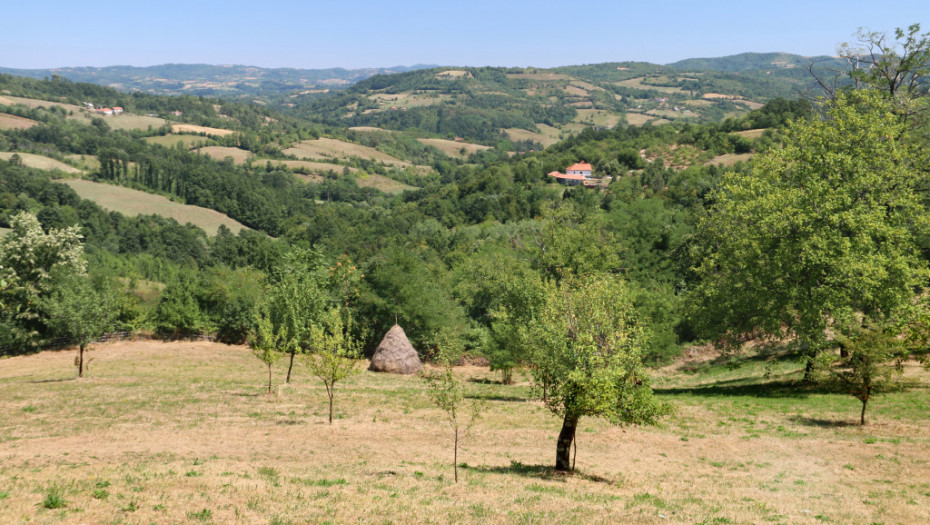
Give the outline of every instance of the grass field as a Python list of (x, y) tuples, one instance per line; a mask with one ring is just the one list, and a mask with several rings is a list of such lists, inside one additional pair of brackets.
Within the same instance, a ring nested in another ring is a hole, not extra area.
[[(386, 193), (396, 193), (417, 188), (394, 180), (378, 174), (363, 174), (357, 176), (356, 182), (359, 187), (364, 187), (373, 188)], [(300, 179), (309, 183), (319, 183), (325, 180), (321, 174), (317, 173), (295, 175)], [(352, 170), (357, 174), (358, 170)], [(336, 170), (337, 173), (341, 170)]]
[(181, 143), (183, 147), (189, 149), (200, 143), (207, 141), (205, 137), (197, 135), (171, 134), (167, 134), (169, 135), (146, 137), (142, 139), (147, 142), (161, 145), (169, 148), (174, 147), (176, 144)]
[(732, 153), (718, 156), (706, 162), (708, 165), (712, 164), (726, 167), (735, 165), (738, 162), (745, 162), (752, 158), (754, 154), (752, 153), (746, 153), (738, 154)]
[(82, 107), (70, 104), (29, 98), (19, 97), (8, 95), (0, 95), (0, 105), (15, 105), (20, 104), (30, 108), (58, 106), (66, 110), (69, 114), (68, 118), (78, 120), (88, 124), (91, 118)]
[(542, 144), (547, 147), (558, 142), (561, 131), (557, 128), (543, 124), (537, 124), (537, 128), (541, 131), (538, 133), (518, 128), (509, 128), (504, 130), (510, 140), (515, 141), (531, 140)]
[(188, 124), (172, 124), (172, 133), (195, 133), (197, 134), (202, 133), (206, 135), (219, 136), (226, 136), (234, 133), (234, 131), (226, 129), (207, 127)]
[(238, 233), (245, 226), (225, 215), (210, 209), (173, 202), (165, 197), (119, 186), (84, 180), (73, 179), (60, 181), (70, 186), (83, 198), (94, 201), (103, 208), (130, 216), (141, 215), (159, 215), (175, 219), (182, 224), (191, 223), (203, 229), (210, 235), (215, 235), (220, 225), (224, 225), (234, 233)]
[(318, 138), (320, 139), (303, 141), (284, 151), (285, 154), (292, 155), (309, 160), (330, 159), (347, 159), (354, 156), (361, 158), (370, 159), (390, 165), (404, 167), (412, 166), (410, 163), (369, 147), (330, 138)]
[(752, 130), (747, 130), (736, 132), (734, 134), (750, 139), (756, 139), (762, 136), (766, 129), (750, 129)]
[(33, 168), (50, 171), (58, 171), (69, 174), (78, 174), (83, 172), (74, 167), (52, 158), (41, 155), (21, 152), (0, 152), (0, 159), (8, 161), (14, 154), (19, 156), (22, 159), (23, 165)]
[(216, 160), (222, 161), (227, 157), (231, 157), (234, 163), (240, 165), (245, 164), (248, 159), (252, 154), (245, 150), (233, 147), (211, 146), (197, 149), (197, 152), (208, 156)]
[(27, 129), (39, 123), (34, 120), (4, 113), (0, 113), (0, 130), (19, 129)]
[(578, 109), (576, 118), (573, 121), (590, 125), (612, 128), (624, 119), (622, 114), (596, 109)]
[(144, 130), (150, 128), (157, 128), (161, 127), (165, 124), (166, 120), (156, 117), (151, 117), (142, 115), (124, 114), (119, 115), (104, 117), (105, 122), (109, 125), (111, 129), (124, 130), (133, 130), (137, 129)]
[(98, 170), (100, 167), (100, 163), (97, 157), (93, 155), (69, 154), (64, 157), (75, 163), (86, 172), (90, 172)]
[(663, 86), (656, 86), (644, 83), (645, 79), (644, 77), (637, 77), (632, 79), (616, 82), (615, 84), (620, 86), (645, 90), (653, 90), (665, 93), (686, 93), (683, 89), (677, 87)]
[[(450, 157), (464, 157), (483, 150), (490, 149), (490, 147), (484, 145), (461, 142), (457, 142), (452, 140), (440, 139), (419, 138), (418, 141), (426, 145), (435, 147)], [(461, 154), (462, 149), (465, 149), (465, 155)]]
[(795, 361), (751, 361), (737, 369), (703, 357), (658, 372), (655, 387), (660, 398), (676, 409), (658, 428), (615, 428), (600, 420), (582, 418), (578, 435), (577, 474), (561, 475), (551, 471), (560, 422), (532, 398), (526, 382), (503, 387), (486, 368), (460, 367), (456, 372), (468, 381), (469, 395), (486, 398), (486, 413), (460, 451), (460, 483), (452, 483), (450, 432), (416, 378), (363, 372), (337, 385), (334, 425), (327, 425), (325, 388), (299, 366), (291, 385), (283, 389), (284, 361), (274, 368), (277, 395), (264, 394), (265, 370), (245, 347), (203, 343), (136, 342), (109, 343), (93, 351), (87, 378), (75, 380), (73, 349), (2, 360), (0, 379), (0, 523), (213, 523), (217, 524), (382, 523), (785, 523), (814, 524), (925, 523), (930, 521), (930, 413), (927, 372), (908, 369), (912, 387), (876, 399), (870, 410), (872, 425), (857, 426), (858, 404), (852, 397), (822, 393), (796, 385), (801, 366)]

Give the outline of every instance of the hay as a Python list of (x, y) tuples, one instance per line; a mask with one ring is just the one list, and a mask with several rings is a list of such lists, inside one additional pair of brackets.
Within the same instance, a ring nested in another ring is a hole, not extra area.
[(415, 349), (408, 340), (404, 331), (399, 325), (395, 324), (387, 333), (376, 349), (371, 361), (369, 370), (377, 372), (385, 372), (399, 374), (413, 374), (419, 372), (422, 368), (422, 364)]

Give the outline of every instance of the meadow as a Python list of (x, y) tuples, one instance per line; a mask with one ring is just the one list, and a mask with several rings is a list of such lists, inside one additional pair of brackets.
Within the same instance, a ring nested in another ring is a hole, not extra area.
[(59, 171), (68, 174), (79, 174), (83, 172), (79, 169), (52, 158), (43, 155), (21, 152), (0, 152), (0, 159), (8, 161), (14, 155), (19, 155), (23, 165), (29, 167), (49, 171)]
[(930, 522), (930, 412), (928, 371), (907, 366), (908, 387), (876, 398), (870, 408), (871, 424), (857, 426), (858, 404), (852, 397), (822, 392), (799, 384), (800, 362), (754, 355), (735, 364), (702, 352), (655, 372), (655, 392), (675, 410), (656, 427), (616, 427), (588, 417), (581, 420), (574, 475), (558, 474), (551, 469), (560, 422), (541, 405), (522, 376), (515, 385), (502, 385), (486, 367), (456, 367), (471, 397), (483, 399), (486, 408), (460, 453), (460, 483), (452, 482), (451, 434), (418, 378), (362, 372), (337, 385), (334, 425), (327, 425), (325, 387), (298, 365), (291, 385), (281, 385), (286, 363), (274, 367), (275, 394), (265, 394), (265, 368), (245, 347), (202, 342), (121, 341), (97, 346), (86, 379), (75, 380), (74, 351), (51, 351), (0, 360), (0, 522), (7, 523), (429, 523), (886, 523)]
[(411, 166), (410, 163), (377, 150), (378, 149), (330, 138), (320, 138), (315, 140), (305, 140), (284, 151), (285, 154), (309, 160), (344, 159), (355, 157), (372, 160), (394, 166), (405, 167)]
[(235, 233), (246, 227), (222, 213), (209, 209), (175, 202), (165, 197), (125, 187), (79, 179), (69, 179), (58, 181), (70, 186), (82, 198), (93, 201), (105, 209), (122, 213), (128, 216), (143, 215), (158, 215), (175, 219), (181, 224), (191, 223), (203, 229), (210, 235), (216, 235), (220, 225), (224, 225)]
[(39, 123), (34, 120), (4, 113), (0, 113), (0, 130), (15, 129), (27, 129)]

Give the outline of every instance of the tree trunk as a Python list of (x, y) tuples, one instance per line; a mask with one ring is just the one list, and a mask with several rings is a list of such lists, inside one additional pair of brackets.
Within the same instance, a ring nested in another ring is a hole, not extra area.
[(332, 387), (328, 387), (327, 389), (329, 396), (329, 421), (328, 421), (331, 426), (333, 418), (333, 408), (334, 388), (334, 384)]
[(502, 384), (509, 385), (513, 384), (513, 369), (508, 367), (508, 368), (501, 368), (502, 376)]
[(860, 425), (864, 426), (866, 423), (865, 417), (866, 409), (868, 401), (868, 397), (867, 399), (862, 400), (862, 408), (860, 418)]
[(272, 391), (272, 368), (271, 364), (268, 364), (268, 395), (271, 395)]
[(81, 344), (79, 347), (78, 365), (79, 371), (79, 378), (83, 377), (84, 364), (83, 353), (84, 355), (85, 345)]
[(296, 351), (292, 351), (290, 355), (290, 361), (286, 377), (286, 384), (290, 384), (289, 383), (294, 362), (294, 358), (296, 353)]
[(563, 426), (558, 437), (557, 446), (557, 452), (555, 469), (561, 471), (572, 471), (571, 458), (571, 447), (573, 443), (579, 417), (577, 416), (566, 414), (563, 421)]
[(458, 434), (458, 428), (455, 428), (454, 437), (454, 459), (453, 463), (454, 471), (454, 480), (456, 484), (458, 482), (457, 467), (457, 451), (459, 435)]

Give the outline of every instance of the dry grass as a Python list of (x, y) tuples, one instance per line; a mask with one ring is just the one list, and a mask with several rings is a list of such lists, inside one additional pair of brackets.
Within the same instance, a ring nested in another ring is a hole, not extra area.
[[(525, 383), (502, 387), (484, 367), (458, 368), (473, 394), (487, 397), (487, 411), (460, 453), (462, 482), (452, 484), (450, 435), (437, 410), (431, 407), (417, 378), (363, 372), (337, 387), (335, 424), (326, 426), (325, 389), (298, 366), (293, 384), (272, 396), (264, 395), (264, 367), (243, 347), (204, 343), (162, 343), (142, 341), (107, 344), (94, 351), (87, 379), (74, 380), (73, 351), (50, 352), (3, 360), (0, 377), (0, 522), (8, 523), (226, 523), (344, 523), (380, 521), (402, 523), (926, 523), (930, 518), (930, 438), (925, 391), (886, 395), (872, 407), (874, 424), (864, 428), (848, 424), (857, 415), (853, 398), (819, 395), (790, 397), (726, 388), (740, 372), (715, 377), (662, 373), (656, 382), (659, 395), (678, 409), (657, 428), (617, 428), (587, 417), (581, 421), (576, 476), (562, 476), (550, 471), (559, 421), (530, 397)], [(40, 505), (51, 487), (58, 487), (67, 506), (53, 510)], [(894, 419), (903, 403), (924, 403), (904, 420)], [(283, 378), (283, 363), (275, 367), (275, 384)]]
[[(332, 164), (320, 162), (285, 160), (269, 160), (273, 166), (282, 166), (291, 169), (303, 171), (308, 171), (312, 173), (320, 174), (329, 172), (333, 172), (338, 174), (343, 173), (347, 167), (342, 165)], [(358, 168), (348, 167), (348, 170), (352, 173), (358, 172)], [(260, 165), (262, 161), (258, 161), (256, 165)]]
[(69, 174), (79, 174), (84, 172), (74, 167), (52, 158), (41, 155), (21, 152), (0, 152), (0, 159), (8, 161), (13, 155), (17, 155), (22, 159), (23, 165), (33, 168), (50, 171), (58, 171)]
[(446, 70), (448, 71), (443, 71), (436, 74), (436, 78), (444, 79), (467, 78), (473, 78), (473, 75), (469, 71), (463, 70)]
[(752, 140), (761, 137), (764, 132), (765, 132), (767, 128), (761, 129), (754, 129), (735, 132), (733, 134), (741, 136)]
[(765, 104), (761, 103), (747, 100), (740, 100), (739, 102), (747, 107), (752, 110), (759, 109), (765, 106), (763, 105)]
[[(402, 183), (378, 174), (359, 174), (358, 171), (353, 169), (357, 175), (356, 182), (359, 187), (364, 187), (373, 188), (386, 193), (398, 193), (406, 190), (415, 189), (415, 187)], [(322, 183), (325, 179), (320, 173), (312, 173), (310, 174), (295, 174), (300, 179), (309, 183)]]
[(578, 109), (576, 118), (573, 120), (576, 122), (609, 128), (615, 127), (623, 118), (622, 114), (611, 112), (605, 110), (591, 109)]
[(234, 163), (240, 165), (245, 164), (252, 154), (248, 151), (233, 147), (209, 146), (196, 150), (197, 152), (208, 156), (216, 160), (221, 161), (228, 157), (232, 159)]
[(132, 130), (139, 129), (143, 130), (151, 128), (155, 129), (164, 126), (166, 121), (162, 118), (122, 113), (124, 114), (104, 117), (104, 119), (111, 129), (124, 130)]
[[(489, 146), (464, 142), (458, 142), (451, 140), (439, 139), (417, 138), (418, 141), (426, 145), (434, 147), (438, 149), (447, 155), (453, 157), (464, 157), (477, 152), (490, 149)], [(464, 154), (461, 153), (464, 149)]]
[(171, 148), (176, 146), (176, 144), (181, 143), (184, 148), (189, 149), (200, 143), (207, 141), (203, 136), (195, 135), (183, 135), (167, 134), (169, 135), (146, 137), (142, 139), (147, 142), (157, 144)]
[(71, 104), (35, 99), (5, 95), (0, 96), (0, 105), (15, 105), (20, 104), (30, 108), (37, 108), (42, 107), (46, 108), (56, 106), (63, 108), (69, 113), (68, 118), (79, 120), (86, 123), (90, 122), (91, 117), (86, 113), (85, 108)]
[(734, 95), (730, 95), (718, 93), (705, 93), (703, 96), (704, 99), (709, 99), (711, 100), (718, 99), (735, 100), (741, 98)]
[(634, 126), (640, 126), (648, 122), (657, 120), (655, 118), (645, 114), (630, 112), (626, 112), (626, 120), (629, 125)]
[(191, 223), (203, 229), (210, 235), (215, 235), (220, 225), (224, 225), (235, 233), (246, 227), (222, 213), (205, 208), (174, 202), (165, 197), (119, 186), (84, 180), (62, 180), (62, 182), (70, 186), (83, 198), (91, 200), (106, 209), (119, 212), (129, 216), (154, 214), (175, 219), (181, 224)]
[(91, 172), (99, 170), (101, 165), (98, 158), (94, 155), (69, 154), (64, 157), (75, 163), (86, 172)]
[(683, 89), (676, 87), (660, 86), (656, 86), (645, 83), (645, 77), (637, 77), (631, 79), (615, 82), (616, 85), (637, 89), (646, 90), (653, 90), (665, 93), (686, 93)]
[(735, 165), (738, 162), (745, 162), (752, 158), (754, 154), (752, 153), (743, 153), (741, 154), (724, 154), (707, 161), (705, 164), (710, 165), (712, 164), (726, 167)]
[(285, 154), (292, 155), (309, 160), (320, 159), (347, 159), (354, 156), (372, 160), (395, 166), (406, 167), (411, 166), (410, 163), (369, 147), (330, 138), (321, 138), (313, 140), (305, 140), (284, 151)]
[(371, 126), (356, 126), (347, 128), (350, 130), (364, 132), (376, 132), (395, 133), (395, 130), (389, 130)]
[(38, 122), (34, 120), (4, 113), (0, 113), (0, 130), (19, 129), (27, 129), (38, 124)]
[(544, 71), (531, 71), (533, 72), (517, 73), (509, 73), (505, 76), (512, 79), (524, 79), (542, 81), (571, 80), (574, 79), (570, 76), (562, 74)]
[(537, 128), (541, 131), (537, 133), (518, 128), (509, 128), (504, 130), (510, 140), (515, 141), (531, 140), (539, 143), (546, 147), (556, 143), (560, 140), (559, 136), (561, 131), (557, 128), (543, 124), (537, 124)]
[(208, 127), (189, 124), (172, 124), (172, 133), (193, 133), (198, 134), (202, 133), (209, 136), (226, 136), (234, 133), (234, 131), (226, 129)]

